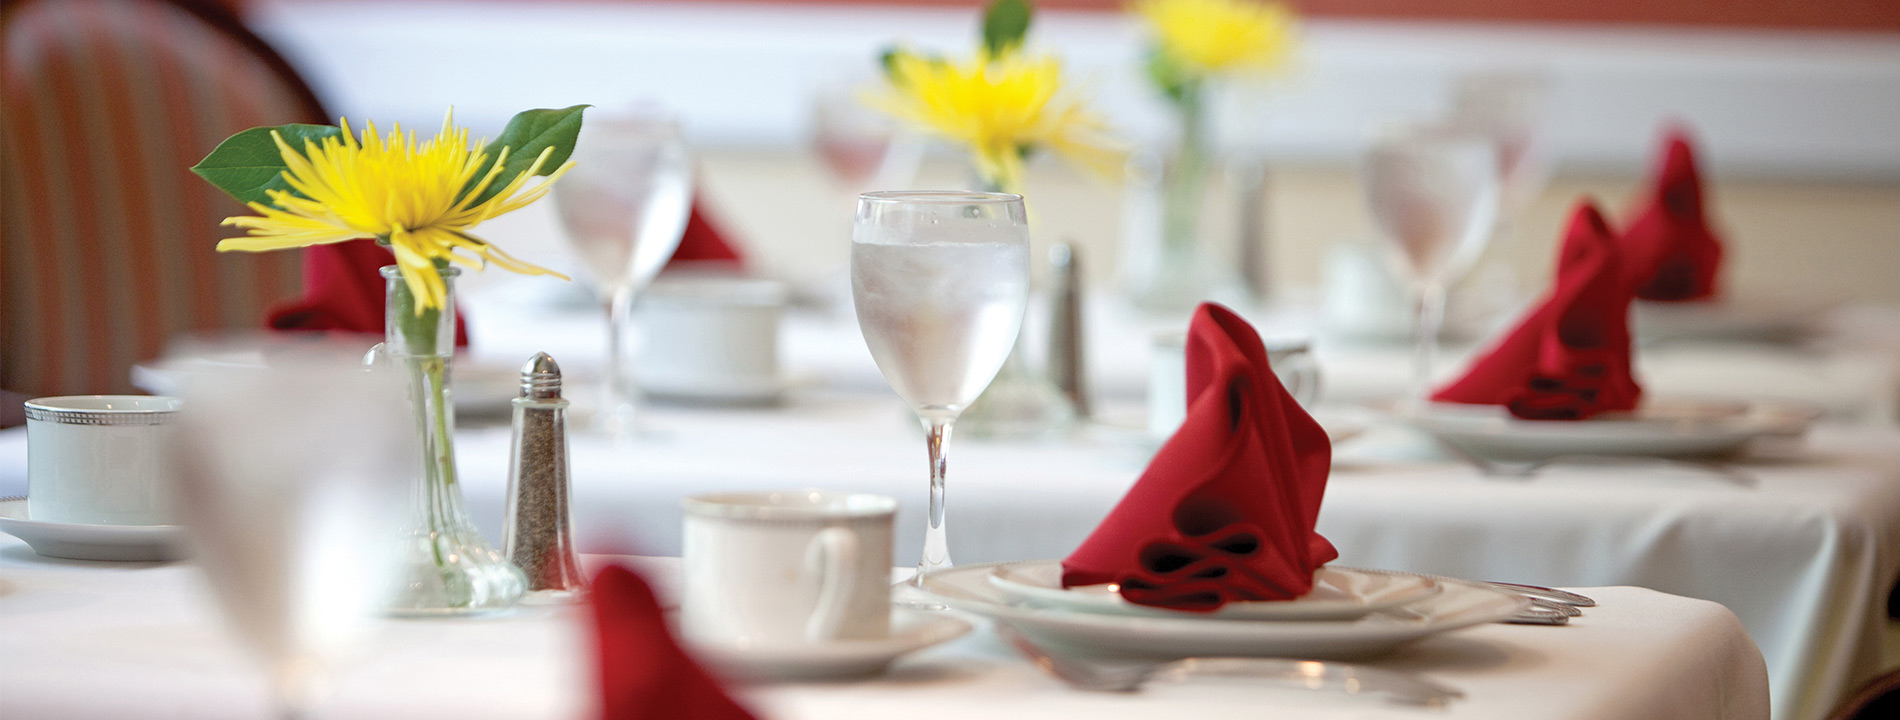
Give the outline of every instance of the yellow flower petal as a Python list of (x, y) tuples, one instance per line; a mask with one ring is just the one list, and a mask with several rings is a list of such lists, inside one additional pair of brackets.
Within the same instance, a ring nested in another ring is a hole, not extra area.
[(1155, 35), (1158, 50), (1195, 77), (1252, 67), (1268, 69), (1282, 65), (1290, 55), (1294, 44), (1295, 14), (1281, 3), (1252, 0), (1138, 0), (1132, 9), (1145, 19)]
[[(996, 186), (1012, 190), (1020, 188), (1025, 154), (1045, 146), (1070, 158), (1117, 153), (1119, 148), (1107, 138), (1106, 125), (1078, 100), (1063, 93), (1060, 63), (1052, 58), (1028, 56), (1017, 51), (996, 58), (983, 53), (963, 64), (900, 51), (892, 60), (891, 81), (884, 91), (867, 97), (869, 104), (923, 131), (963, 144), (972, 154), (979, 173)], [(1083, 166), (1100, 167), (1100, 163), (1084, 161)]]
[[(368, 122), (360, 137), (352, 134), (347, 120), (340, 121), (341, 137), (327, 137), (296, 150), (276, 133), (271, 134), (286, 167), (284, 178), (294, 192), (272, 191), (273, 206), (251, 204), (257, 215), (229, 217), (222, 224), (247, 229), (248, 236), (219, 241), (219, 251), (265, 251), (375, 237), (387, 238), (406, 284), (418, 299), (418, 311), (446, 305), (446, 284), (435, 267), (438, 260), (480, 269), (490, 262), (516, 273), (562, 275), (513, 259), (467, 232), (483, 221), (519, 209), (543, 197), (572, 162), (531, 187), (527, 185), (553, 152), (546, 149), (529, 170), (507, 178), (501, 175), (510, 149), (503, 147), (488, 172), (467, 194), (463, 190), (487, 160), (478, 143), (470, 144), (467, 129), (455, 127), (451, 110), (437, 136), (421, 143), (398, 126), (385, 136)], [(474, 198), (494, 182), (504, 183), (494, 196), (477, 203)], [(458, 248), (467, 250), (473, 257), (456, 254)]]

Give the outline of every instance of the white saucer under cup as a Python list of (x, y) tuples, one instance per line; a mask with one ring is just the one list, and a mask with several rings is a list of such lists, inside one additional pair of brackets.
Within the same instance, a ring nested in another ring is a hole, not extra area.
[(694, 495), (684, 499), (683, 580), (680, 625), (685, 639), (700, 645), (752, 648), (811, 646), (850, 640), (877, 640), (891, 635), (889, 575), (892, 564), (892, 526), (897, 504), (893, 498), (874, 494), (803, 490), (780, 492), (741, 492)]
[(692, 276), (659, 280), (648, 290), (639, 307), (642, 342), (639, 371), (642, 388), (657, 396), (728, 402), (762, 402), (777, 399), (782, 388), (779, 364), (779, 329), (787, 292), (778, 282), (757, 279)]
[(162, 525), (170, 523), (171, 438), (179, 402), (175, 397), (95, 395), (38, 398), (25, 402), (28, 433), (28, 517), (35, 521), (92, 525)]

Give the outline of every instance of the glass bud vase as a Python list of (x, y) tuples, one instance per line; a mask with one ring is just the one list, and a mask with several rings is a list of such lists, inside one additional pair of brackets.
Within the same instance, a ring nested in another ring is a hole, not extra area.
[(1167, 154), (1139, 153), (1131, 158), (1124, 222), (1127, 244), (1123, 276), (1129, 296), (1137, 308), (1152, 315), (1186, 315), (1201, 301), (1207, 299), (1217, 284), (1201, 220), (1207, 185), (1215, 166), (1202, 92), (1187, 93), (1176, 104), (1179, 137)]
[(397, 615), (453, 615), (498, 610), (511, 606), (527, 589), (526, 575), (484, 539), (466, 512), (453, 452), (453, 402), (448, 383), (455, 344), (454, 282), (460, 271), (454, 268), (441, 268), (441, 278), (448, 291), (444, 308), (418, 310), (417, 299), (394, 265), (382, 268), (387, 294), (383, 356), (405, 371), (421, 452), (410, 527), (405, 535), (405, 564), (390, 611)]

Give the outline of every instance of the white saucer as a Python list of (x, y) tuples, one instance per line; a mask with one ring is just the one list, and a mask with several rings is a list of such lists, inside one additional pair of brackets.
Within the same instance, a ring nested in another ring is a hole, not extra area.
[(1584, 420), (1526, 420), (1514, 417), (1502, 406), (1432, 403), (1421, 411), (1399, 413), (1403, 420), (1464, 452), (1489, 460), (1536, 461), (1571, 455), (1663, 457), (1706, 457), (1735, 453), (1759, 436), (1800, 435), (1813, 415), (1770, 403), (1712, 400), (1668, 400), (1649, 402), (1629, 413), (1606, 413)]
[(1093, 656), (1156, 659), (1171, 659), (1194, 656), (1242, 656), (1323, 659), (1359, 659), (1379, 655), (1428, 636), (1509, 618), (1532, 604), (1525, 596), (1461, 580), (1439, 580), (1442, 592), (1412, 603), (1372, 613), (1353, 621), (1211, 621), (1200, 619), (1103, 614), (1015, 604), (988, 580), (997, 563), (958, 566), (926, 574), (921, 581), (922, 590), (953, 608), (1005, 622), (1037, 641)]
[(1432, 578), (1410, 574), (1325, 567), (1318, 571), (1313, 591), (1304, 597), (1282, 601), (1236, 601), (1210, 612), (1191, 612), (1139, 605), (1123, 599), (1114, 585), (1094, 585), (1064, 588), (1061, 583), (1062, 568), (1059, 561), (1045, 560), (1007, 563), (994, 568), (989, 581), (1013, 602), (1032, 602), (1048, 607), (1092, 613), (1211, 620), (1315, 621), (1355, 620), (1375, 611), (1408, 604), (1442, 592), (1443, 586)]
[(120, 561), (166, 561), (179, 559), (185, 556), (183, 527), (176, 525), (99, 525), (53, 522), (28, 519), (26, 499), (0, 500), (0, 530), (23, 540), (38, 554), (49, 557), (85, 560)]
[(872, 640), (845, 640), (820, 644), (768, 647), (748, 647), (693, 643), (690, 648), (700, 658), (724, 675), (745, 680), (774, 681), (826, 680), (865, 677), (882, 673), (893, 660), (905, 654), (962, 636), (971, 630), (970, 623), (942, 613), (933, 613), (893, 606), (891, 619), (892, 631), (887, 638)]

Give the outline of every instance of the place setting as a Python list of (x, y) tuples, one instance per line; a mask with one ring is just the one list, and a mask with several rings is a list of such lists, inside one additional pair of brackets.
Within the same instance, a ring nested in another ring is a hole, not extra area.
[(1559, 625), (1574, 615), (1501, 586), (1399, 572), (1329, 566), (1339, 553), (1313, 529), (1329, 474), (1331, 441), (1272, 372), (1267, 350), (1250, 325), (1226, 308), (1206, 304), (1196, 313), (1186, 342), (1187, 416), (1136, 483), (1082, 545), (1065, 559), (973, 564), (926, 569), (917, 588), (953, 609), (985, 617), (1038, 645), (1091, 657), (1161, 659), (1220, 656), (1363, 659), (1377, 656), (1422, 638), (1479, 624), (1519, 620)]
[[(1668, 153), (1659, 167), (1652, 207), (1619, 232), (1590, 199), (1579, 200), (1570, 214), (1549, 288), (1515, 323), (1479, 347), (1459, 376), (1435, 386), (1428, 385), (1435, 334), (1421, 324), (1411, 396), (1384, 404), (1383, 413), (1430, 435), (1455, 456), (1468, 460), (1490, 474), (1523, 476), (1559, 459), (1644, 458), (1692, 463), (1738, 456), (1762, 438), (1799, 439), (1820, 413), (1808, 406), (1785, 402), (1646, 395), (1636, 376), (1634, 354), (1641, 350), (1632, 333), (1632, 307), (1652, 300), (1677, 304), (1713, 299), (1721, 247), (1701, 214), (1701, 192), (1687, 144), (1680, 132), (1671, 134)], [(1392, 232), (1434, 237), (1452, 229), (1411, 227), (1394, 221)]]

